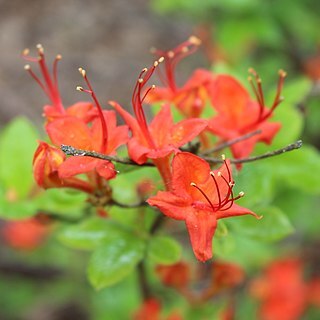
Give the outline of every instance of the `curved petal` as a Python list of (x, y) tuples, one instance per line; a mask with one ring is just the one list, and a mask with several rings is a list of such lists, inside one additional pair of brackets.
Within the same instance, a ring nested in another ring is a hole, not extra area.
[(89, 172), (95, 169), (99, 162), (105, 160), (95, 159), (90, 157), (82, 156), (73, 156), (75, 157), (70, 157), (63, 162), (59, 167), (58, 172), (59, 170), (59, 177), (62, 179), (71, 177), (75, 175), (84, 173)]
[(176, 154), (173, 160), (172, 165), (172, 188), (175, 193), (176, 194), (182, 197), (187, 197), (190, 195), (194, 200), (198, 200), (203, 201), (204, 199), (200, 192), (189, 184), (193, 183), (200, 184), (205, 184), (210, 178), (210, 167), (208, 163), (204, 160), (200, 158), (193, 154), (186, 152), (181, 152)]
[(233, 217), (234, 216), (238, 216), (250, 214), (251, 215), (258, 219), (261, 219), (262, 217), (263, 216), (259, 216), (255, 213), (248, 209), (240, 206), (234, 203), (230, 209), (223, 211), (216, 211), (217, 219)]
[(185, 220), (188, 214), (192, 214), (191, 201), (190, 197), (185, 198), (178, 196), (171, 192), (167, 192), (159, 191), (156, 196), (150, 197), (147, 201), (148, 204), (152, 206), (156, 206), (161, 212), (167, 216), (176, 220)]
[(222, 115), (228, 118), (234, 125), (234, 126), (239, 127), (241, 124), (242, 119), (246, 112), (246, 107), (250, 97), (247, 91), (234, 77), (227, 75), (219, 75), (214, 82), (211, 83), (209, 87), (209, 94), (213, 107)]
[(212, 239), (214, 235), (217, 225), (217, 221), (215, 215), (209, 214), (205, 211), (199, 211), (194, 214), (188, 215), (186, 222), (187, 230), (188, 230), (194, 254), (198, 260), (204, 262), (211, 258), (212, 258)]
[(115, 178), (117, 173), (113, 164), (109, 161), (100, 160), (96, 168), (98, 174), (107, 180), (109, 180)]
[(173, 126), (170, 131), (170, 143), (176, 147), (180, 147), (194, 139), (197, 136), (204, 130), (207, 128), (208, 123), (206, 120), (200, 119), (189, 119), (181, 121)]
[(161, 110), (155, 115), (149, 127), (150, 132), (155, 142), (156, 146), (160, 148), (168, 144), (170, 140), (169, 135), (170, 130), (173, 125), (172, 113), (171, 112), (170, 107), (167, 103), (166, 105), (162, 106)]
[(148, 159), (147, 155), (150, 151), (151, 149), (144, 145), (140, 143), (140, 141), (136, 138), (134, 137), (130, 139), (128, 143), (128, 153), (130, 158), (134, 161), (139, 164), (141, 164), (145, 163)]
[(85, 122), (77, 118), (73, 117), (65, 117), (58, 119), (54, 120), (46, 125), (46, 130), (52, 142), (56, 145), (60, 146), (61, 144), (70, 145), (76, 148), (88, 150), (91, 150), (92, 141), (91, 138), (90, 131)]

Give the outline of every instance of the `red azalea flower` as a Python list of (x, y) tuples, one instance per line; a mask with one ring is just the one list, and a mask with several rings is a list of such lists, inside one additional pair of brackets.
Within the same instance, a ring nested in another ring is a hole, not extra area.
[(229, 161), (225, 161), (220, 170), (211, 171), (209, 164), (202, 159), (190, 153), (181, 152), (174, 157), (172, 164), (172, 189), (168, 192), (158, 192), (156, 196), (149, 198), (147, 202), (151, 205), (159, 208), (167, 216), (177, 220), (185, 220), (190, 237), (193, 250), (197, 259), (204, 262), (212, 257), (212, 241), (217, 225), (217, 220), (223, 218), (248, 214), (258, 217), (254, 212), (233, 203), (245, 194), (241, 193), (234, 198), (232, 190), (234, 185), (231, 173), (230, 165)]
[[(114, 154), (117, 148), (128, 140), (128, 130), (127, 126), (116, 126), (116, 116), (114, 111), (103, 111), (103, 116), (108, 125), (107, 140), (104, 139), (104, 132), (100, 118), (96, 117), (91, 123), (91, 128), (81, 119), (70, 116), (59, 118), (48, 123), (46, 127), (47, 132), (52, 142), (56, 145), (70, 145), (76, 148), (81, 149), (95, 151), (99, 151), (106, 154)], [(113, 164), (109, 161), (88, 157), (78, 156), (70, 157), (62, 163), (59, 169), (59, 174), (61, 178), (67, 178), (82, 173), (86, 173), (95, 170), (102, 177), (108, 180), (115, 177), (116, 173)]]
[(159, 57), (163, 56), (165, 58), (164, 63), (164, 74), (158, 70), (160, 79), (165, 87), (155, 88), (148, 97), (148, 102), (164, 101), (173, 103), (186, 118), (194, 118), (199, 117), (205, 105), (205, 103), (208, 97), (207, 91), (207, 87), (213, 79), (212, 73), (202, 69), (197, 69), (185, 84), (180, 89), (177, 85), (175, 79), (175, 70), (178, 62), (195, 51), (202, 41), (193, 36), (174, 49), (168, 51), (154, 50), (154, 53)]
[(128, 152), (130, 157), (139, 164), (145, 163), (148, 159), (152, 159), (162, 176), (166, 186), (170, 189), (171, 175), (169, 160), (168, 156), (174, 152), (178, 151), (180, 147), (193, 139), (207, 127), (207, 121), (200, 119), (187, 119), (174, 125), (169, 105), (164, 105), (158, 114), (154, 118), (150, 125), (148, 125), (143, 108), (143, 103), (147, 95), (155, 86), (144, 89), (148, 81), (159, 63), (163, 61), (161, 57), (150, 69), (144, 68), (138, 78), (132, 97), (132, 103), (135, 115), (135, 119), (116, 102), (110, 100), (110, 103), (121, 115), (131, 130), (132, 136), (128, 143)]
[[(53, 64), (53, 75), (51, 75), (46, 63), (43, 47), (38, 44), (38, 57), (34, 57), (28, 56), (29, 50), (24, 50), (24, 58), (29, 61), (38, 62), (43, 77), (43, 81), (38, 78), (29, 65), (25, 67), (50, 99), (51, 105), (44, 106), (44, 114), (47, 118), (46, 130), (51, 140), (55, 145), (60, 146), (63, 144), (86, 150), (97, 151), (108, 154), (113, 154), (118, 147), (128, 141), (128, 128), (125, 126), (116, 126), (116, 117), (114, 111), (103, 111), (95, 94), (87, 78), (85, 70), (81, 68), (79, 70), (89, 88), (88, 90), (78, 87), (79, 91), (85, 91), (91, 95), (96, 105), (95, 109), (92, 103), (84, 102), (79, 102), (64, 110), (58, 87), (57, 74), (57, 65), (62, 56), (58, 55)], [(64, 179), (69, 178), (77, 174), (95, 172), (100, 176), (108, 180), (114, 178), (116, 174), (113, 164), (109, 161), (87, 157), (71, 157), (61, 162), (59, 168), (59, 178)]]
[(119, 105), (114, 102), (110, 102), (115, 109), (120, 113), (132, 131), (132, 137), (128, 143), (128, 150), (130, 158), (139, 164), (143, 164), (149, 159), (154, 159), (163, 158), (170, 154), (179, 150), (179, 148), (196, 137), (201, 132), (207, 127), (207, 121), (200, 119), (186, 119), (174, 125), (171, 112), (169, 105), (164, 105), (150, 124), (145, 126), (140, 124), (138, 120), (132, 116)]
[(87, 182), (73, 177), (71, 178), (66, 178), (62, 179), (59, 175), (58, 170), (65, 160), (65, 154), (59, 149), (51, 146), (44, 142), (40, 142), (38, 147), (34, 155), (33, 162), (33, 171), (34, 177), (36, 181), (39, 186), (45, 189), (52, 188), (57, 188), (68, 187), (73, 188), (89, 193), (91, 193), (93, 190), (92, 186)]
[(143, 303), (139, 310), (138, 310), (134, 313), (133, 318), (135, 320), (181, 320), (183, 319), (179, 313), (174, 311), (170, 313), (167, 317), (161, 317), (162, 306), (158, 300), (154, 298), (150, 298)]
[(252, 295), (261, 300), (261, 304), (259, 312), (259, 319), (264, 320), (272, 320), (276, 319), (287, 320), (296, 320), (300, 319), (306, 307), (307, 287), (303, 278), (303, 266), (300, 260), (289, 258), (273, 262), (267, 269), (264, 275), (252, 283), (251, 289)]
[(273, 112), (282, 100), (280, 95), (286, 73), (282, 71), (279, 72), (279, 80), (277, 92), (273, 105), (270, 109), (265, 108), (264, 98), (261, 85), (261, 80), (255, 72), (251, 70), (254, 74), (256, 79), (257, 87), (253, 83), (251, 78), (250, 81), (253, 87), (257, 97), (257, 102), (251, 99), (246, 89), (233, 77), (226, 75), (219, 75), (216, 79), (210, 86), (210, 96), (213, 107), (217, 110), (218, 114), (209, 121), (209, 130), (225, 141), (233, 139), (237, 137), (260, 129), (262, 133), (254, 135), (250, 138), (232, 145), (231, 148), (232, 153), (235, 158), (245, 158), (252, 152), (255, 145), (259, 141), (270, 144), (275, 135), (281, 127), (281, 123), (269, 123), (268, 119), (272, 116)]
[(186, 288), (190, 280), (190, 268), (188, 264), (184, 262), (180, 262), (173, 265), (168, 266), (166, 265), (158, 265), (156, 268), (156, 272), (159, 277), (164, 285), (172, 287), (177, 289), (181, 289)]
[(37, 247), (42, 243), (49, 230), (48, 226), (41, 223), (35, 218), (30, 219), (17, 221), (11, 221), (6, 223), (1, 231), (3, 237), (6, 242), (11, 246), (18, 249), (29, 250), (35, 249)]

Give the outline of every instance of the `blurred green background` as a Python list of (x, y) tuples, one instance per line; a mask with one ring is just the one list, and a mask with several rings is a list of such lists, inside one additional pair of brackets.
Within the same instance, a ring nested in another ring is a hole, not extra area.
[[(94, 1), (91, 5), (84, 1), (34, 1), (0, 1), (0, 18), (2, 57), (0, 64), (1, 121), (0, 146), (0, 209), (2, 237), (0, 252), (0, 319), (18, 320), (57, 319), (130, 319), (132, 312), (138, 308), (140, 301), (137, 276), (133, 274), (111, 288), (95, 291), (86, 280), (86, 266), (90, 256), (87, 251), (77, 250), (82, 246), (73, 238), (79, 236), (78, 231), (68, 233), (69, 228), (90, 209), (82, 195), (55, 190), (44, 193), (36, 189), (33, 182), (31, 163), (34, 150), (41, 135), (41, 111), (46, 101), (39, 89), (24, 73), (18, 52), (26, 46), (33, 46), (41, 41), (51, 58), (58, 52), (64, 56), (61, 66), (61, 91), (67, 105), (81, 98), (74, 88), (81, 81), (76, 68), (82, 66), (90, 70), (90, 76), (101, 100), (114, 99), (128, 106), (136, 72), (153, 60), (148, 51), (150, 46), (169, 50), (193, 33), (203, 40), (203, 44), (197, 53), (178, 66), (178, 82), (183, 83), (195, 67), (206, 67), (217, 73), (233, 74), (247, 86), (247, 68), (254, 67), (262, 77), (266, 95), (271, 99), (274, 95), (278, 69), (285, 69), (288, 74), (283, 95), (285, 99), (276, 112), (275, 119), (283, 122), (283, 129), (275, 140), (272, 149), (280, 148), (298, 139), (304, 140), (303, 148), (286, 155), (246, 165), (236, 178), (237, 184), (248, 194), (240, 203), (265, 216), (259, 224), (245, 217), (221, 223), (214, 244), (216, 257), (238, 263), (247, 271), (249, 281), (268, 263), (279, 257), (298, 255), (306, 265), (306, 276), (318, 274), (320, 267), (319, 249), (320, 211), (319, 153), (320, 141), (320, 4), (317, 0), (284, 1), (232, 0), (210, 0)], [(18, 220), (33, 216), (40, 210), (56, 213), (58, 219), (69, 221), (47, 226), (46, 237), (35, 250), (26, 250), (9, 241), (4, 231), (12, 219)], [(221, 301), (212, 301), (200, 311), (189, 310), (185, 302), (171, 292), (165, 292), (166, 309), (177, 306), (184, 310), (187, 319), (215, 319), (216, 310), (221, 309)], [(238, 294), (237, 319), (255, 319), (258, 302), (249, 296), (245, 286)], [(126, 174), (121, 183), (121, 194), (129, 201), (134, 201), (137, 176)], [(126, 220), (115, 211), (113, 218), (125, 224), (132, 223), (135, 212), (129, 212)], [(309, 308), (302, 319), (320, 319), (319, 309)], [(271, 147), (258, 146), (255, 151), (258, 155)], [(184, 249), (183, 256), (191, 261), (189, 249)]]

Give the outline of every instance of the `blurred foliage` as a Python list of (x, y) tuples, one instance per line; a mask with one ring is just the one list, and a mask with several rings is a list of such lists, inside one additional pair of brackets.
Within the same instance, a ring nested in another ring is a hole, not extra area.
[[(247, 282), (267, 264), (278, 257), (293, 254), (302, 255), (303, 248), (319, 241), (320, 216), (319, 211), (320, 184), (319, 180), (320, 164), (319, 146), (320, 98), (318, 80), (308, 70), (309, 58), (318, 54), (320, 2), (310, 0), (298, 1), (215, 0), (151, 0), (153, 9), (167, 15), (188, 17), (203, 40), (204, 50), (214, 73), (231, 73), (244, 80), (247, 68), (253, 66), (261, 74), (270, 102), (273, 96), (276, 70), (283, 68), (290, 74), (283, 90), (285, 100), (277, 110), (273, 119), (282, 123), (282, 129), (271, 146), (257, 145), (255, 155), (279, 148), (301, 138), (306, 142), (301, 150), (245, 165), (235, 177), (237, 191), (243, 191), (248, 195), (240, 200), (239, 204), (263, 216), (261, 221), (249, 216), (220, 221), (213, 243), (215, 258), (237, 263), (247, 271)], [(214, 299), (202, 305), (191, 305), (170, 288), (162, 286), (154, 272), (155, 264), (172, 265), (182, 258), (196, 266), (184, 228), (179, 222), (170, 222), (166, 231), (152, 235), (150, 228), (159, 215), (153, 209), (143, 206), (137, 208), (107, 207), (108, 220), (98, 216), (96, 210), (86, 203), (86, 195), (73, 191), (52, 189), (45, 192), (36, 186), (32, 176), (31, 163), (39, 134), (30, 121), (18, 117), (0, 132), (0, 205), (1, 229), (5, 228), (8, 221), (32, 217), (44, 213), (49, 218), (50, 234), (38, 248), (28, 252), (16, 250), (3, 242), (0, 251), (0, 296), (2, 300), (0, 319), (33, 319), (33, 313), (44, 307), (51, 314), (71, 303), (80, 314), (69, 318), (102, 320), (107, 319), (128, 319), (141, 303), (138, 274), (135, 270), (142, 260), (146, 262), (147, 275), (157, 294), (163, 298), (164, 314), (177, 307), (189, 320), (218, 319), (227, 304), (223, 299)], [(111, 184), (114, 200), (124, 204), (135, 204), (142, 200), (136, 188), (144, 176), (153, 180), (157, 191), (160, 178), (156, 170), (115, 165), (120, 175)], [(237, 319), (255, 319), (258, 305), (249, 295), (245, 285), (233, 294), (236, 301)], [(319, 319), (319, 310), (310, 308), (305, 319)], [(316, 258), (317, 263), (311, 267), (319, 270), (319, 262)], [(42, 279), (40, 270), (48, 270)], [(11, 266), (11, 273), (5, 270), (7, 265)], [(210, 107), (204, 113), (211, 116)], [(320, 66), (315, 64), (313, 69), (318, 70)], [(86, 271), (89, 281), (84, 281)]]

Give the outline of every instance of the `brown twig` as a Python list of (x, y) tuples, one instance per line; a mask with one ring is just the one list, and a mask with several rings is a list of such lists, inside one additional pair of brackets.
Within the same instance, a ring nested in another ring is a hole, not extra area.
[(61, 149), (66, 155), (77, 156), (87, 156), (99, 159), (117, 162), (118, 163), (137, 166), (154, 166), (154, 164), (150, 163), (145, 163), (142, 165), (138, 164), (135, 162), (127, 158), (121, 158), (114, 156), (107, 155), (93, 151), (84, 150), (80, 149), (77, 149), (71, 146), (65, 145), (61, 145)]
[(232, 145), (237, 143), (248, 139), (255, 135), (260, 134), (261, 132), (261, 130), (258, 130), (251, 132), (233, 139), (220, 144), (217, 146), (206, 150), (199, 155), (201, 156), (205, 156), (210, 154), (221, 150)]
[[(267, 152), (261, 155), (246, 158), (236, 159), (230, 159), (231, 163), (237, 164), (251, 162), (275, 156), (291, 151), (298, 149), (302, 147), (302, 140), (299, 140), (295, 142), (284, 147), (273, 151)], [(205, 160), (210, 163), (214, 164), (223, 163), (223, 160), (219, 158), (205, 157), (201, 157)]]

